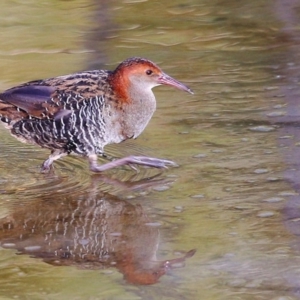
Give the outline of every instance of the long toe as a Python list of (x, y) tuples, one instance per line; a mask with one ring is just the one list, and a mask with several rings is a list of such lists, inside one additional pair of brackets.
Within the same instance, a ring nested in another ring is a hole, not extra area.
[(95, 155), (90, 155), (89, 158), (90, 170), (94, 172), (101, 172), (117, 167), (121, 166), (128, 165), (134, 169), (135, 169), (135, 167), (131, 165), (141, 165), (150, 167), (161, 168), (168, 168), (168, 166), (172, 166), (174, 167), (178, 166), (175, 162), (168, 160), (161, 159), (143, 156), (130, 156), (112, 161), (103, 165), (98, 165), (97, 162), (97, 156)]
[(48, 159), (46, 161), (45, 160), (41, 166), (40, 171), (42, 173), (48, 173), (51, 169), (53, 165), (52, 164), (52, 160)]
[(51, 168), (51, 166), (46, 166), (42, 165), (40, 169), (40, 172), (43, 173), (49, 173), (49, 172)]
[(158, 168), (168, 168), (168, 166), (177, 167), (179, 166), (174, 162), (169, 160), (155, 158), (151, 157), (139, 156), (129, 156), (127, 162), (130, 164), (136, 164), (141, 165)]

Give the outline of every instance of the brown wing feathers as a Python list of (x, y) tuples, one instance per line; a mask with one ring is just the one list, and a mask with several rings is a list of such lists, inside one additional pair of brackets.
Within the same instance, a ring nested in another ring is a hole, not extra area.
[(33, 81), (8, 90), (0, 94), (0, 116), (1, 116), (10, 120), (16, 120), (33, 117), (42, 119), (45, 118), (57, 118), (69, 113), (71, 109), (75, 108), (77, 102), (94, 97), (98, 95), (103, 95), (106, 89), (105, 80), (109, 72), (99, 71), (89, 71), (87, 72), (80, 73), (43, 80)]
[(2, 107), (11, 104), (11, 111), (15, 106), (15, 111), (18, 112), (21, 110), (26, 112), (29, 115), (35, 117), (40, 118), (44, 115), (47, 108), (47, 104), (51, 98), (54, 91), (54, 89), (48, 86), (22, 86), (8, 90), (0, 95), (1, 102), (0, 109), (0, 113), (5, 114), (1, 108)]

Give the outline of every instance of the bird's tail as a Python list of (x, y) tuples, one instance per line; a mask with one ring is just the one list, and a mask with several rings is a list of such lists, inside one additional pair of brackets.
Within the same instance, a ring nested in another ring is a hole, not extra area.
[(12, 104), (8, 103), (1, 99), (1, 93), (0, 96), (0, 120), (3, 122), (8, 124), (9, 126), (12, 121), (18, 121), (26, 116), (26, 113)]

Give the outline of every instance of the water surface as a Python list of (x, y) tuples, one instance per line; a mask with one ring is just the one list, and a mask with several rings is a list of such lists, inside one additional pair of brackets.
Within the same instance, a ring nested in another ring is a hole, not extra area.
[[(123, 59), (133, 56), (147, 57), (160, 65), (166, 73), (189, 85), (195, 92), (194, 96), (166, 87), (154, 88), (159, 107), (147, 129), (137, 140), (107, 148), (108, 155), (119, 157), (135, 153), (167, 158), (176, 161), (180, 166), (163, 171), (140, 168), (138, 174), (129, 168), (116, 169), (99, 176), (90, 174), (85, 159), (69, 156), (55, 163), (55, 172), (45, 175), (39, 173), (39, 166), (48, 155), (46, 150), (19, 143), (4, 128), (0, 128), (0, 229), (0, 295), (6, 299), (282, 299), (299, 299), (299, 211), (298, 184), (299, 110), (297, 103), (299, 82), (298, 51), (299, 43), (297, 2), (292, 1), (195, 1), (164, 3), (157, 1), (75, 1), (4, 1), (2, 5), (0, 64), (0, 85), (1, 91), (25, 81), (61, 75), (85, 69), (103, 68), (112, 69)], [(191, 249), (198, 249), (193, 256), (189, 254)]]

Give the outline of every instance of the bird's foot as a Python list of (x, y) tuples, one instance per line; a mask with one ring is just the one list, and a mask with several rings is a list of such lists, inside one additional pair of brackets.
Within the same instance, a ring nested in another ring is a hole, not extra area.
[(90, 170), (94, 172), (101, 172), (117, 167), (125, 165), (129, 165), (130, 166), (135, 170), (136, 170), (134, 166), (132, 166), (133, 164), (146, 166), (150, 167), (161, 168), (167, 168), (170, 166), (176, 167), (178, 166), (175, 162), (168, 160), (161, 159), (143, 156), (130, 156), (112, 161), (103, 165), (98, 165), (97, 162), (97, 158), (94, 154), (89, 157), (90, 166)]
[(50, 160), (48, 158), (46, 161), (45, 160), (41, 166), (40, 171), (40, 172), (45, 174), (51, 172), (49, 171), (53, 168), (52, 161), (48, 161)]
[(142, 165), (150, 167), (161, 168), (166, 168), (166, 169), (170, 166), (174, 167), (178, 167), (178, 165), (174, 162), (170, 160), (160, 159), (151, 157), (141, 156), (131, 156), (123, 158), (125, 160), (125, 164), (131, 165), (132, 164)]
[(41, 173), (48, 173), (53, 167), (53, 162), (58, 159), (68, 154), (59, 150), (53, 150), (51, 153), (51, 154), (48, 159), (44, 161), (40, 169)]

